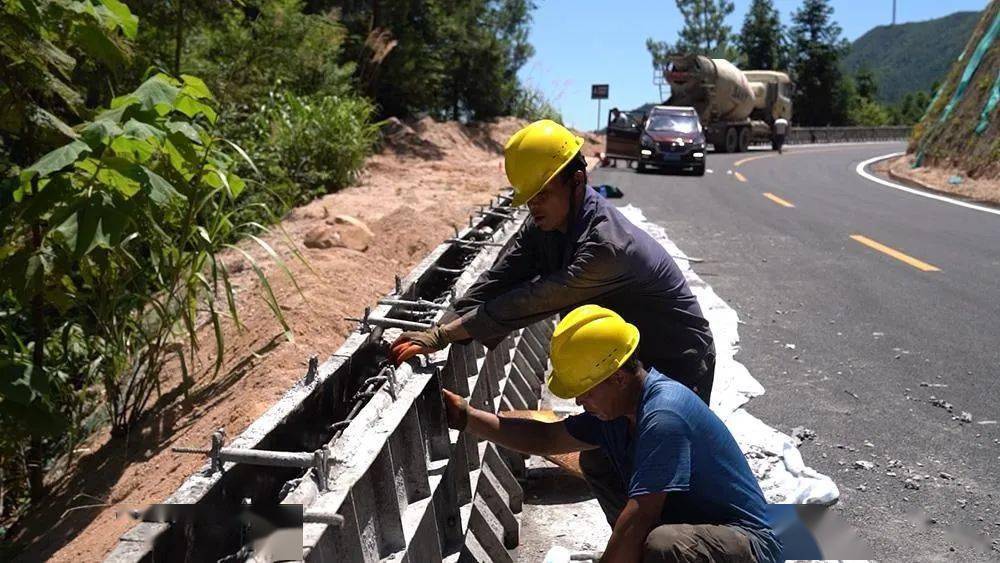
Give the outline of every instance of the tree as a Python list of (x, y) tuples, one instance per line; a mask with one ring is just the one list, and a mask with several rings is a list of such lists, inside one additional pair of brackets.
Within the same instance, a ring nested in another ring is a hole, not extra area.
[(931, 99), (931, 95), (924, 91), (906, 93), (899, 104), (889, 108), (892, 118), (893, 123), (897, 125), (913, 125), (920, 121), (929, 104)]
[(849, 99), (848, 120), (850, 124), (864, 126), (881, 126), (891, 124), (894, 120), (894, 113), (877, 100), (878, 88), (878, 83), (874, 73), (867, 69), (861, 69), (852, 79), (845, 79), (844, 82), (851, 85)]
[(348, 34), (346, 57), (357, 64), (359, 79), (384, 116), (406, 116), (429, 114), (439, 117), (483, 119), (509, 112), (515, 106), (520, 86), (517, 73), (534, 51), (527, 40), (532, 11), (535, 7), (534, 0), (310, 0), (306, 5), (313, 11), (339, 10)]
[(452, 119), (470, 118), (487, 119), (509, 113), (514, 106), (519, 84), (516, 73), (533, 53), (533, 49), (527, 41), (528, 27), (533, 3), (526, 0), (467, 0), (452, 12), (453, 21), (451, 49), (446, 52), (446, 60), (450, 61), (446, 78), (448, 97), (446, 111)]
[(838, 125), (846, 122), (850, 99), (850, 93), (839, 67), (840, 59), (847, 53), (848, 43), (840, 37), (841, 29), (832, 19), (833, 9), (827, 0), (804, 0), (802, 7), (793, 13), (790, 39), (793, 52), (791, 68), (796, 87), (796, 94), (794, 102), (796, 122), (808, 126)]
[(867, 68), (863, 68), (856, 73), (854, 78), (857, 94), (861, 99), (870, 100), (876, 100), (879, 88), (877, 80), (873, 72)]
[(684, 26), (680, 32), (678, 41), (675, 47), (680, 51), (708, 53), (714, 53), (716, 49), (723, 48), (727, 45), (731, 28), (724, 24), (724, 19), (734, 11), (734, 2), (727, 0), (677, 0), (677, 6), (684, 19)]
[(783, 44), (782, 29), (778, 12), (774, 7), (772, 0), (754, 0), (745, 17), (740, 36), (737, 41), (742, 53), (746, 58), (747, 68), (765, 70), (782, 70), (785, 66), (785, 48)]
[(724, 24), (725, 18), (734, 11), (734, 2), (727, 0), (676, 0), (676, 4), (684, 19), (684, 25), (679, 34), (678, 41), (673, 44), (648, 38), (646, 44), (655, 65), (665, 65), (668, 61), (668, 55), (675, 53), (694, 53), (716, 58), (733, 58), (739, 54), (734, 52), (729, 44), (731, 28)]

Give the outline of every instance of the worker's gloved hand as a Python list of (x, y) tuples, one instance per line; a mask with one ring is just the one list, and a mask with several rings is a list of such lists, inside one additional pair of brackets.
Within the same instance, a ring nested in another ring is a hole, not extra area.
[(413, 331), (403, 332), (392, 345), (389, 356), (391, 361), (397, 366), (415, 356), (419, 354), (428, 354), (444, 348), (450, 342), (443, 327), (439, 325), (424, 331)]
[(466, 428), (468, 422), (469, 406), (467, 401), (462, 397), (445, 389), (442, 389), (442, 398), (445, 405), (447, 422), (450, 428), (462, 431)]

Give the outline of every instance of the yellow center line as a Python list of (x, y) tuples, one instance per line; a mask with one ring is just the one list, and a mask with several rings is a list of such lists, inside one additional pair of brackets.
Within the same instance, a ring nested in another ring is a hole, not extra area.
[(924, 272), (929, 272), (940, 271), (940, 269), (934, 266), (870, 239), (862, 235), (855, 234), (850, 236), (850, 238), (864, 245), (888, 255)]
[(735, 170), (734, 174), (737, 179), (741, 182), (747, 182), (747, 181), (746, 177), (739, 172)]
[(746, 162), (768, 157), (773, 156), (770, 154), (764, 154), (766, 155), (761, 155), (744, 158), (734, 162), (733, 166), (736, 167)]
[(776, 203), (782, 206), (789, 208), (793, 208), (796, 206), (790, 202), (779, 197), (769, 192), (764, 192), (762, 195)]

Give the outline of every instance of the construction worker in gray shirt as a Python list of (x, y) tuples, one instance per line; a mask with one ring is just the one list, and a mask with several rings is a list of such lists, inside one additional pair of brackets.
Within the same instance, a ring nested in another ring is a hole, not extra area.
[(493, 347), (512, 331), (591, 302), (614, 310), (650, 337), (639, 353), (640, 360), (692, 388), (708, 404), (714, 375), (715, 350), (708, 323), (677, 265), (662, 246), (626, 218), (587, 185), (586, 161), (580, 152), (583, 140), (552, 120), (541, 120), (528, 125), (513, 135), (504, 148), (507, 176), (515, 190), (512, 206), (528, 205), (532, 218), (515, 237), (512, 248), (455, 305), (449, 320), (426, 331), (403, 333), (392, 346), (391, 359), (398, 364), (418, 354), (442, 349), (449, 343), (476, 340)]
[[(580, 151), (584, 140), (551, 120), (540, 120), (525, 127), (513, 135), (505, 146), (506, 173), (514, 189), (513, 206), (528, 205), (532, 218), (515, 237), (512, 248), (455, 304), (443, 323), (425, 331), (405, 332), (391, 346), (390, 359), (397, 365), (419, 354), (440, 350), (452, 342), (464, 343), (474, 339), (492, 348), (513, 331), (558, 314), (563, 316), (580, 305), (595, 304), (615, 311), (648, 337), (635, 355), (640, 361), (690, 388), (708, 405), (714, 380), (715, 350), (709, 325), (678, 266), (662, 246), (587, 185), (587, 164)], [(580, 453), (579, 464), (590, 486), (596, 490), (615, 477), (612, 461), (599, 448)]]
[(516, 236), (511, 249), (453, 307), (455, 312), (442, 324), (425, 331), (403, 333), (392, 346), (390, 358), (398, 364), (418, 354), (436, 351), (450, 343), (476, 340), (493, 348), (511, 332), (589, 302), (614, 310), (646, 334), (648, 344), (638, 351), (638, 358), (694, 390), (708, 404), (714, 377), (715, 352), (710, 328), (680, 269), (663, 247), (587, 185), (586, 161), (580, 152), (583, 140), (552, 120), (540, 120), (525, 127), (513, 135), (505, 146), (506, 173), (515, 191), (512, 206), (528, 205), (532, 218)]

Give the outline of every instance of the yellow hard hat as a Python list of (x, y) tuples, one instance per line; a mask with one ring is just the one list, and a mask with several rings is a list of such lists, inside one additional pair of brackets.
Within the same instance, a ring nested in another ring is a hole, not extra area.
[(550, 356), (553, 368), (546, 383), (553, 394), (564, 399), (573, 399), (585, 393), (616, 372), (637, 348), (639, 340), (639, 330), (612, 310), (590, 304), (576, 308), (560, 321), (552, 335)]
[(557, 174), (568, 164), (581, 148), (584, 142), (582, 138), (575, 135), (563, 126), (551, 120), (544, 119), (532, 123), (519, 130), (507, 141), (504, 151), (507, 177), (514, 189), (513, 206), (521, 206), (532, 198)]

